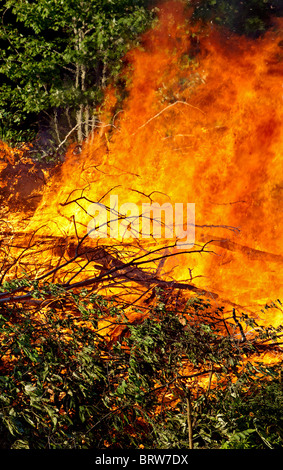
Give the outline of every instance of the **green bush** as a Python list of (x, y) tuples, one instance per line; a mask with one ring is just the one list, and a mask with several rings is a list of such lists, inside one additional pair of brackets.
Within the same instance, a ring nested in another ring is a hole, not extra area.
[[(53, 303), (41, 309), (21, 305), (13, 306), (2, 305), (0, 320), (1, 354), (0, 383), (0, 448), (48, 449), (99, 448), (188, 448), (188, 396), (192, 404), (193, 443), (195, 448), (282, 448), (283, 426), (282, 386), (279, 366), (268, 367), (256, 362), (242, 363), (251, 353), (256, 354), (254, 343), (272, 336), (268, 329), (260, 329), (257, 338), (242, 343), (223, 333), (220, 309), (212, 312), (208, 302), (194, 298), (181, 313), (167, 307), (160, 294), (155, 305), (149, 308), (145, 315), (137, 311), (138, 322), (131, 324), (124, 315), (123, 307), (95, 295), (67, 293), (57, 286), (48, 285), (53, 294)], [(120, 336), (114, 341), (108, 341), (96, 322), (110, 313), (117, 316), (113, 326), (120, 328)], [(197, 380), (210, 374), (217, 378), (217, 385), (200, 385)], [(42, 297), (47, 291), (47, 285), (41, 290), (35, 287), (34, 298)], [(231, 317), (231, 330), (237, 328)], [(273, 342), (276, 330), (272, 329)]]

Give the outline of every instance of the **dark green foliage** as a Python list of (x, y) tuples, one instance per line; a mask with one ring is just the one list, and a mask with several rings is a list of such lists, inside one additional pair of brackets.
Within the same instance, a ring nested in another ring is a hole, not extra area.
[(240, 34), (244, 34), (250, 36), (255, 37), (265, 32), (273, 23), (274, 17), (283, 15), (283, 5), (281, 0), (199, 0), (194, 0), (188, 4), (195, 6), (194, 7), (193, 19), (201, 19), (205, 21), (211, 21), (216, 24), (223, 25), (231, 31)]
[(230, 435), (228, 440), (222, 444), (222, 448), (233, 448), (237, 447), (266, 449), (271, 448), (271, 449), (282, 448), (283, 444), (283, 389), (280, 376), (271, 368), (264, 371), (269, 373), (271, 379), (270, 383), (260, 379), (253, 381), (250, 377), (248, 390), (243, 390), (243, 386), (236, 386), (232, 387), (230, 393), (223, 394), (223, 399), (218, 400), (219, 408), (219, 412), (224, 414), (226, 419), (227, 427), (230, 431)]
[(69, 0), (59, 1), (51, 0), (24, 1), (7, 0), (0, 5), (2, 19), (0, 27), (0, 75), (1, 79), (0, 94), (0, 115), (1, 119), (0, 138), (10, 142), (28, 140), (40, 131), (41, 140), (55, 141), (58, 146), (70, 130), (78, 131), (81, 140), (95, 122), (95, 108), (101, 101), (105, 86), (110, 77), (117, 74), (121, 66), (121, 58), (149, 24), (151, 13), (146, 9), (147, 0), (130, 1), (126, 0), (112, 1), (83, 0), (77, 1)]

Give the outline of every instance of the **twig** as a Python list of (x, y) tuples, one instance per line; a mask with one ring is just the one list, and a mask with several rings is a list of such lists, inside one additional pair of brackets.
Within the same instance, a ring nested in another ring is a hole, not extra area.
[(205, 396), (206, 398), (207, 399), (210, 392), (212, 380), (213, 375), (214, 371), (212, 367), (212, 364), (211, 366), (211, 370), (209, 375), (209, 379), (208, 388), (207, 388)]
[(192, 414), (191, 395), (189, 390), (188, 390), (186, 399), (187, 409), (187, 419), (188, 429), (189, 445), (189, 449), (193, 449), (193, 437), (192, 418)]
[[(63, 146), (71, 135), (80, 125), (81, 124), (86, 124), (87, 122), (91, 122), (91, 120), (87, 121), (84, 121), (81, 123), (76, 124), (67, 134), (64, 139), (60, 143), (57, 147), (56, 150), (56, 152)], [(101, 126), (95, 126), (95, 128), (100, 128), (113, 127), (113, 125), (109, 124), (103, 124), (102, 122)]]
[(134, 135), (141, 129), (145, 127), (151, 122), (162, 114), (169, 109), (178, 104), (182, 104), (197, 110), (201, 112), (203, 114), (205, 114), (205, 112), (201, 110), (201, 109), (190, 104), (184, 101), (181, 101), (179, 100), (167, 106), (158, 113), (146, 121), (145, 123), (138, 127), (138, 129), (131, 135)]
[(241, 332), (242, 340), (240, 341), (245, 342), (247, 341), (246, 338), (244, 331), (241, 324), (237, 318), (236, 315), (235, 308), (233, 308), (232, 315), (235, 322), (239, 328), (240, 332)]

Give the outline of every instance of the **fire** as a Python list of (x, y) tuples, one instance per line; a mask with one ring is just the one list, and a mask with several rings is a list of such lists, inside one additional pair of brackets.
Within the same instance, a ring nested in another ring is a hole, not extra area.
[[(160, 268), (164, 279), (189, 280), (198, 288), (210, 292), (211, 301), (216, 305), (229, 302), (255, 312), (267, 302), (282, 297), (282, 253), (283, 231), (280, 207), (283, 185), (281, 166), (283, 109), (282, 66), (282, 34), (278, 28), (257, 39), (248, 39), (209, 27), (201, 33), (199, 25), (192, 25), (182, 2), (167, 2), (160, 9), (158, 24), (143, 37), (141, 46), (130, 51), (124, 59), (125, 66), (120, 78), (127, 84), (127, 96), (121, 105), (114, 89), (109, 87), (95, 133), (81, 147), (71, 146), (59, 171), (48, 181), (37, 209), (25, 228), (26, 236), (36, 230), (38, 235), (59, 239), (74, 239), (87, 236), (87, 225), (90, 219), (89, 207), (92, 201), (107, 204), (109, 194), (118, 194), (121, 203), (130, 202), (140, 205), (144, 202), (196, 203), (196, 248), (206, 243), (209, 253), (194, 253), (168, 258)], [(42, 263), (42, 255), (33, 254), (33, 261), (38, 262), (37, 276), (42, 275), (47, 268), (51, 251), (49, 245), (45, 251), (46, 263)], [(274, 309), (263, 320), (276, 326), (282, 322), (282, 311)], [(121, 253), (125, 246), (124, 239), (108, 240), (104, 242)], [(133, 243), (135, 254), (155, 245), (153, 240), (142, 245)], [(166, 239), (154, 246), (166, 246)]]

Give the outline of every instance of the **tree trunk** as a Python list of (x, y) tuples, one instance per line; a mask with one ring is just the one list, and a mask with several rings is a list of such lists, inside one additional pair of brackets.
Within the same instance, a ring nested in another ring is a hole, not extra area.
[[(78, 143), (82, 142), (83, 136), (82, 128), (83, 120), (83, 106), (81, 103), (77, 109), (76, 116), (77, 137)], [(77, 62), (76, 62), (75, 85), (76, 90), (78, 95), (80, 94), (81, 88), (82, 73), (82, 69), (81, 65)], [(76, 39), (75, 50), (79, 53), (81, 49), (82, 37), (82, 33), (81, 29), (78, 29), (76, 25), (76, 18), (73, 19), (74, 23), (74, 34)], [(79, 59), (80, 58), (75, 59), (78, 61)]]
[[(87, 103), (83, 108), (83, 115), (84, 123), (85, 137), (88, 138), (89, 134), (89, 106)], [(86, 90), (86, 83), (85, 85), (86, 77), (86, 68), (84, 64), (81, 67), (81, 85), (82, 93), (84, 94)]]
[[(83, 122), (83, 106), (84, 105), (80, 104), (78, 109), (76, 113), (76, 117), (77, 135), (77, 139), (79, 143), (81, 143), (83, 138), (82, 126)], [(80, 67), (78, 64), (76, 74), (76, 89), (79, 90), (80, 76)]]
[(54, 124), (54, 128), (57, 140), (58, 145), (60, 145), (61, 141), (59, 132), (58, 117), (58, 111), (55, 107), (53, 116), (54, 116), (53, 120)]

